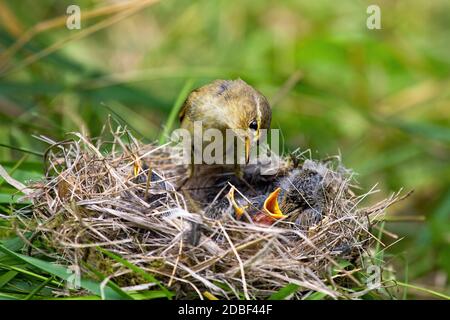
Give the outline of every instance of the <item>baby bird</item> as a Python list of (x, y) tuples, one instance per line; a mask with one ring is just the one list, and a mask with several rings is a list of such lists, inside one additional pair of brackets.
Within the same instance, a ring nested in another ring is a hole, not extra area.
[(235, 188), (231, 187), (229, 193), (215, 202), (211, 203), (205, 210), (205, 216), (214, 219), (220, 219), (227, 215), (232, 216), (234, 219), (241, 220), (248, 218), (255, 223), (266, 225), (271, 225), (274, 221), (287, 217), (272, 207), (274, 204), (269, 201), (273, 201), (274, 197), (271, 197), (264, 194), (249, 198), (237, 197), (235, 195)]
[[(201, 122), (201, 126), (203, 130), (210, 129), (217, 129), (222, 133), (224, 138), (223, 151), (223, 163), (229, 163), (230, 159), (227, 160), (227, 155), (233, 152), (234, 158), (232, 159), (235, 169), (238, 168), (238, 159), (241, 155), (237, 154), (236, 144), (233, 138), (231, 142), (226, 139), (226, 130), (231, 129), (238, 139), (244, 142), (245, 164), (249, 162), (251, 146), (255, 144), (261, 137), (261, 129), (269, 129), (271, 121), (271, 109), (267, 100), (260, 92), (256, 90), (241, 79), (236, 80), (216, 80), (191, 92), (185, 102), (179, 115), (182, 128), (187, 129), (191, 134), (193, 144), (195, 140), (194, 135), (194, 123)], [(201, 151), (203, 151), (205, 144), (200, 136), (202, 142)], [(192, 164), (191, 168), (193, 171), (194, 167)]]
[[(318, 223), (323, 218), (326, 201), (324, 189), (324, 171), (311, 165), (306, 165), (300, 169), (295, 169), (275, 182), (273, 186), (276, 189), (270, 193), (258, 195), (247, 199), (235, 196), (235, 188), (232, 187), (227, 195), (219, 197), (210, 203), (205, 210), (205, 217), (212, 219), (220, 219), (229, 216), (237, 220), (251, 219), (251, 222), (261, 225), (269, 226), (280, 220), (293, 221), (298, 228), (302, 230), (306, 230), (310, 227)], [(190, 234), (192, 239), (199, 239), (201, 234), (200, 228), (193, 228)]]
[(273, 214), (281, 214), (287, 216), (290, 221), (295, 221), (295, 224), (302, 229), (307, 228), (319, 222), (322, 218), (326, 200), (324, 190), (323, 177), (322, 173), (311, 168), (294, 169), (291, 173), (279, 180), (277, 189), (269, 195), (266, 201), (266, 209)]
[(303, 168), (294, 170), (274, 183), (275, 190), (270, 193), (257, 196), (251, 199), (249, 204), (245, 204), (241, 200), (235, 201), (233, 192), (229, 198), (234, 209), (236, 218), (239, 219), (245, 212), (249, 213), (252, 220), (257, 223), (267, 225), (271, 225), (276, 221), (281, 219), (295, 222), (295, 225), (301, 229), (305, 229), (317, 223), (322, 219), (324, 212), (326, 200), (324, 189), (324, 174), (322, 169), (311, 166), (308, 162)]

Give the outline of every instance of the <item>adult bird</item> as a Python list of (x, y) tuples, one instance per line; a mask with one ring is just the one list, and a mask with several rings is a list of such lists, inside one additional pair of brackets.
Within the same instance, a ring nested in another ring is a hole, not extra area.
[[(251, 147), (261, 138), (264, 129), (269, 129), (271, 121), (271, 108), (265, 96), (242, 80), (236, 80), (216, 80), (191, 92), (184, 104), (179, 115), (182, 128), (188, 130), (191, 135), (191, 151), (203, 153), (208, 141), (204, 141), (202, 133), (207, 129), (217, 129), (222, 134), (223, 144), (221, 149), (223, 153), (221, 157), (214, 157), (219, 160), (219, 164), (232, 164), (236, 172), (239, 176), (242, 156), (239, 152), (235, 138), (244, 145), (245, 164), (249, 163)], [(232, 139), (227, 139), (227, 129), (234, 133)], [(190, 176), (194, 175), (195, 166), (191, 162), (191, 171)], [(196, 125), (202, 128), (202, 132), (195, 132)], [(193, 146), (196, 141), (200, 141), (200, 145)], [(203, 157), (200, 166), (205, 163)], [(234, 155), (231, 159), (229, 154)]]

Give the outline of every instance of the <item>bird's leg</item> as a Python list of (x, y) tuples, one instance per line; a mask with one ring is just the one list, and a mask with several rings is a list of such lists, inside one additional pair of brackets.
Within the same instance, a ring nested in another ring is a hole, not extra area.
[(243, 180), (244, 178), (244, 173), (240, 165), (241, 164), (235, 163), (234, 164), (234, 173), (235, 175), (239, 180)]
[(189, 169), (188, 178), (188, 179), (192, 179), (190, 178), (194, 177), (195, 173), (195, 165), (193, 156), (191, 156), (191, 161)]
[(244, 177), (244, 172), (239, 164), (235, 163), (234, 166), (234, 173), (237, 179), (241, 182), (250, 190), (255, 193), (256, 193), (256, 191), (253, 186), (246, 181)]
[(246, 187), (254, 192), (256, 192), (256, 191), (244, 178), (244, 171), (239, 162), (238, 158), (239, 158), (237, 145), (235, 143), (234, 148), (234, 156), (233, 160), (234, 172), (235, 177), (246, 186)]

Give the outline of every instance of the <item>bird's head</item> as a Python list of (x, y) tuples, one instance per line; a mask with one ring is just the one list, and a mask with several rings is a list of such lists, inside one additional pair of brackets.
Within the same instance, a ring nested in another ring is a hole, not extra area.
[(236, 137), (245, 143), (245, 157), (246, 163), (248, 163), (250, 154), (250, 147), (256, 143), (263, 135), (263, 129), (269, 129), (271, 121), (271, 108), (266, 98), (258, 91), (241, 79), (235, 80), (217, 80), (194, 91), (188, 101), (201, 109), (202, 118), (206, 121), (208, 127), (215, 127), (221, 129), (232, 129)]
[(239, 117), (237, 125), (233, 128), (237, 128), (237, 136), (244, 142), (245, 148), (245, 162), (248, 163), (250, 155), (250, 147), (254, 145), (266, 134), (266, 130), (270, 128), (271, 116), (271, 109), (265, 97), (258, 93), (242, 98), (235, 107), (239, 110), (239, 104), (242, 109), (242, 113)]

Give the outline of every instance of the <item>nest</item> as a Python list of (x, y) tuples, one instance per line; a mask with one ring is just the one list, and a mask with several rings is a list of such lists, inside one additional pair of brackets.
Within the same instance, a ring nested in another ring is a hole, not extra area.
[[(357, 187), (350, 170), (345, 169), (337, 158), (320, 161), (306, 159), (299, 152), (281, 159), (277, 171), (270, 175), (260, 175), (255, 165), (244, 168), (244, 183), (232, 174), (208, 172), (209, 167), (185, 184), (189, 168), (178, 163), (169, 145), (145, 145), (134, 138), (127, 129), (119, 127), (115, 129), (110, 128), (101, 138), (92, 139), (79, 133), (72, 133), (70, 139), (58, 143), (42, 137), (50, 144), (45, 156), (46, 170), (45, 179), (28, 185), (32, 208), (31, 216), (20, 216), (22, 234), (31, 233), (29, 255), (48, 255), (61, 263), (80, 266), (85, 274), (92, 275), (91, 269), (95, 268), (123, 287), (147, 288), (153, 285), (116, 261), (101, 253), (100, 247), (123, 258), (154, 276), (179, 298), (191, 299), (215, 296), (222, 299), (265, 299), (289, 284), (299, 286), (290, 298), (303, 299), (317, 292), (332, 298), (358, 298), (367, 292), (364, 280), (355, 276), (353, 271), (342, 265), (342, 261), (350, 261), (355, 269), (363, 269), (370, 256), (371, 243), (378, 241), (370, 230), (384, 214), (387, 207), (398, 200), (398, 193), (370, 207), (361, 208), (360, 204), (370, 193), (358, 195), (353, 192)], [(226, 214), (219, 218), (206, 214), (232, 186), (243, 198), (249, 197), (250, 190), (261, 192), (280, 177), (305, 168), (317, 171), (323, 179), (321, 191), (324, 200), (321, 220), (300, 227), (291, 219), (283, 219), (271, 225), (262, 225), (247, 219), (238, 219)], [(191, 238), (195, 230), (199, 236), (194, 245)]]

